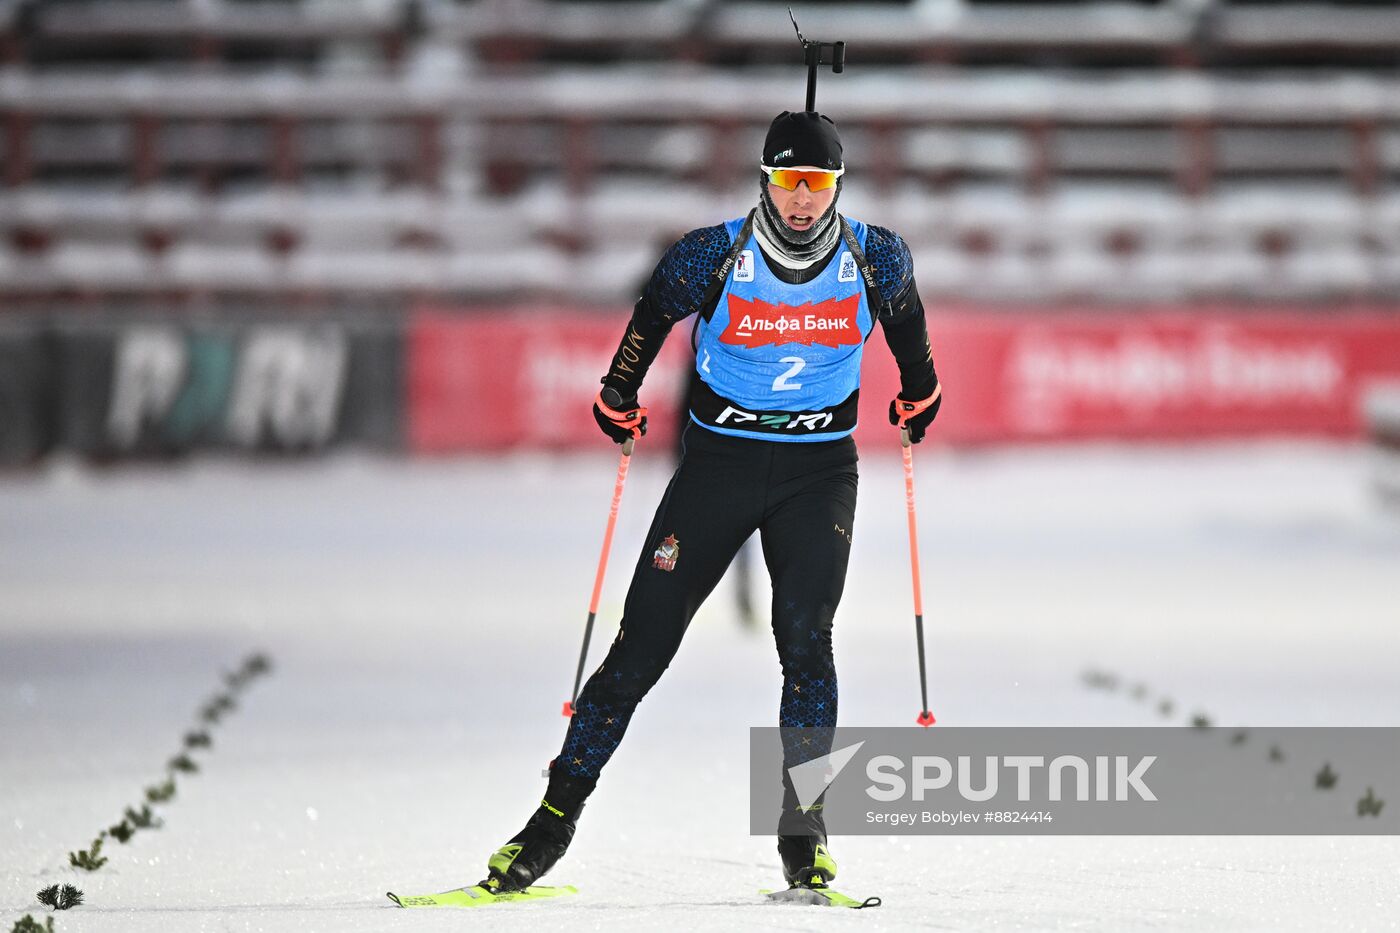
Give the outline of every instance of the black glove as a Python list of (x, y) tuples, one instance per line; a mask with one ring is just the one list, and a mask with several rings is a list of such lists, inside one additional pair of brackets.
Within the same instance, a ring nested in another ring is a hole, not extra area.
[(890, 424), (908, 426), (910, 443), (917, 443), (921, 441), (928, 427), (935, 419), (941, 406), (941, 384), (936, 384), (934, 390), (928, 398), (917, 401), (910, 401), (897, 397), (891, 401), (889, 409)]
[(617, 390), (607, 385), (600, 392), (593, 407), (593, 414), (600, 428), (616, 443), (620, 444), (630, 438), (641, 437), (646, 433), (647, 417), (647, 409), (638, 405), (636, 396), (624, 400)]

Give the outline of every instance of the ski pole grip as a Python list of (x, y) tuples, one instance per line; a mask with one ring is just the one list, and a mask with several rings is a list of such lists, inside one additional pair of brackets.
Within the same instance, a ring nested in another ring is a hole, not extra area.
[[(600, 390), (595, 400), (595, 404), (605, 417), (617, 426), (629, 431), (633, 440), (644, 432), (646, 417), (648, 409), (638, 404), (635, 408), (625, 411), (621, 408), (627, 403), (616, 389), (606, 386)], [(632, 398), (631, 402), (636, 405), (636, 399)], [(630, 456), (630, 447), (625, 453)]]
[(920, 414), (936, 402), (941, 396), (941, 384), (936, 386), (933, 392), (926, 398), (919, 400), (908, 400), (898, 396), (894, 401), (896, 417), (901, 425), (905, 424), (908, 420)]
[(623, 442), (621, 450), (623, 457), (630, 457), (632, 454), (636, 438), (630, 437)]

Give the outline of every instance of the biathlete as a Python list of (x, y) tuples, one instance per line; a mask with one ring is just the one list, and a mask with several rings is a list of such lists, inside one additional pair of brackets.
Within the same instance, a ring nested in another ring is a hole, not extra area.
[(685, 318), (694, 318), (695, 381), (680, 463), (658, 507), (632, 576), (618, 635), (578, 697), (560, 754), (552, 761), (545, 796), (522, 830), (490, 857), (485, 888), (500, 894), (525, 889), (553, 867), (571, 842), (577, 819), (640, 702), (672, 660), (692, 617), (746, 540), (757, 530), (772, 583), (772, 622), (783, 678), (778, 724), (785, 729), (817, 729), (827, 747), (785, 747), (783, 814), (779, 822), (778, 850), (788, 884), (822, 886), (836, 876), (819, 804), (803, 808), (788, 779), (786, 768), (826, 753), (837, 716), (837, 680), (832, 654), (832, 626), (847, 571), (857, 492), (857, 454), (854, 442), (862, 351), (877, 322), (898, 365), (902, 391), (889, 407), (890, 423), (905, 426), (916, 444), (937, 415), (942, 399), (909, 250), (897, 233), (842, 216), (835, 210), (845, 170), (841, 140), (831, 119), (811, 112), (783, 112), (770, 124), (762, 154), (758, 204), (747, 216), (689, 232), (665, 252), (637, 304), (593, 408), (599, 427), (617, 443), (646, 433), (646, 410), (637, 403), (643, 380), (670, 330)]

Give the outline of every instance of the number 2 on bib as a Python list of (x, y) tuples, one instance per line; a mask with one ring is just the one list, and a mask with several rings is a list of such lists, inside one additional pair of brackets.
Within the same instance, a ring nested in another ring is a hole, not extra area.
[(793, 364), (773, 381), (772, 390), (776, 392), (799, 390), (803, 387), (801, 383), (789, 383), (788, 380), (800, 373), (805, 366), (805, 362), (801, 357), (790, 356), (782, 358), (779, 362)]

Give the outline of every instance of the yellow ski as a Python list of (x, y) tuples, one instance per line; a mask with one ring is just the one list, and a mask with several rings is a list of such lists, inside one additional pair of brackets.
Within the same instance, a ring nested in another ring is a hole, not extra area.
[(390, 892), (386, 895), (397, 905), (404, 908), (432, 907), (467, 908), (486, 906), (498, 903), (548, 899), (577, 893), (575, 886), (533, 886), (519, 892), (495, 893), (480, 884), (439, 893), (416, 895), (398, 895)]
[(769, 900), (780, 903), (843, 907), (855, 909), (880, 906), (881, 898), (871, 897), (861, 901), (842, 894), (826, 886), (794, 885), (786, 890), (778, 891), (763, 889), (758, 892), (766, 896)]

